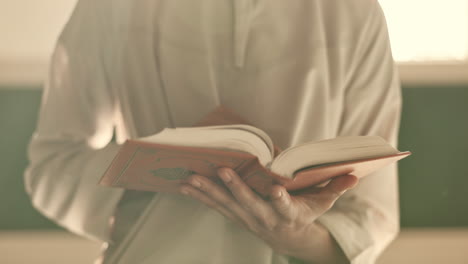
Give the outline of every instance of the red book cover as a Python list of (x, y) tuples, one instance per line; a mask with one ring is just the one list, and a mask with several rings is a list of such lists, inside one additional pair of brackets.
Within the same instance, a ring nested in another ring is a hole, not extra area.
[(410, 152), (403, 152), (382, 157), (317, 166), (298, 171), (293, 178), (284, 177), (274, 173), (260, 164), (257, 157), (248, 153), (236, 151), (195, 147), (178, 146), (159, 144), (135, 140), (127, 140), (124, 144), (99, 182), (102, 185), (143, 191), (164, 192), (178, 192), (179, 185), (192, 174), (196, 174), (208, 177), (218, 183), (217, 170), (222, 167), (228, 167), (237, 172), (250, 187), (262, 196), (268, 196), (272, 184), (280, 184), (292, 191), (302, 189), (325, 182), (334, 177), (347, 174), (352, 174), (360, 178), (401, 159), (411, 154)]

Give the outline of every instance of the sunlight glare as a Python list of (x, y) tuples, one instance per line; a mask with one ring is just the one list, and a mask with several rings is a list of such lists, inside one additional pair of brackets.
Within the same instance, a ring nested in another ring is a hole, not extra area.
[(409, 1), (401, 0), (379, 0), (387, 18), (393, 53), (396, 60), (405, 62), (414, 61), (445, 61), (468, 60), (468, 0), (413, 0)]

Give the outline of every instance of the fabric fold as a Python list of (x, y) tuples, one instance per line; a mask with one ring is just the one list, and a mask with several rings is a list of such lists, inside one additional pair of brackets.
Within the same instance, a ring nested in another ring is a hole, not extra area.
[(234, 37), (234, 50), (233, 50), (235, 66), (239, 67), (243, 67), (245, 60), (246, 52), (246, 48), (248, 41), (252, 18), (252, 4), (251, 0), (233, 0), (234, 21), (233, 25), (234, 25), (233, 31)]

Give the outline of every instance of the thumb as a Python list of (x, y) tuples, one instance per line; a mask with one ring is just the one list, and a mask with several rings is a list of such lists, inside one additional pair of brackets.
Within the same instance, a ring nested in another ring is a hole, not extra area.
[(335, 201), (336, 200), (348, 190), (354, 188), (357, 184), (359, 180), (356, 176), (349, 174), (337, 177), (330, 181), (330, 183), (325, 186), (320, 192), (320, 195), (328, 196), (331, 201)]

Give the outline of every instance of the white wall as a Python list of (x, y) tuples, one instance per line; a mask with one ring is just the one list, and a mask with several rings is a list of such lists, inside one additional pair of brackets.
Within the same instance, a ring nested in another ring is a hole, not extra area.
[(0, 0), (0, 79), (2, 83), (14, 82), (18, 79), (22, 79), (26, 83), (40, 83), (47, 69), (47, 63), (51, 52), (54, 46), (56, 38), (67, 20), (75, 4), (76, 0)]

